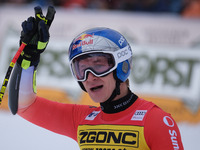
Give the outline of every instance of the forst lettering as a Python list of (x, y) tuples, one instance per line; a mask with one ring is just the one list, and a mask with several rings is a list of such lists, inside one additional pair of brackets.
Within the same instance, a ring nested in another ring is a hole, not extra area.
[[(71, 75), (71, 73), (70, 69), (64, 61), (62, 61), (65, 56), (63, 55), (62, 55), (56, 51), (50, 50), (46, 53), (44, 53), (44, 57), (52, 58), (50, 60), (48, 59), (41, 59), (40, 61), (41, 67), (38, 68), (38, 74), (36, 75), (41, 76), (42, 76), (44, 68), (47, 68), (47, 70), (45, 70), (45, 74), (47, 74), (47, 75), (52, 77), (61, 78), (59, 79), (66, 77), (67, 75), (70, 79)], [(55, 67), (55, 61), (56, 63), (56, 70)], [(62, 69), (65, 68), (67, 69)], [(62, 52), (63, 54), (63, 51)]]
[(136, 140), (137, 135), (135, 133), (127, 132), (120, 132), (117, 134), (114, 132), (99, 131), (99, 132), (94, 131), (88, 132), (89, 131), (84, 131), (79, 134), (81, 138), (80, 139), (80, 144), (87, 143), (87, 144), (90, 143), (111, 143), (112, 140), (115, 144), (129, 144), (133, 145), (136, 144), (137, 141)]
[[(145, 83), (147, 82), (152, 83), (152, 84), (156, 82), (158, 77), (162, 79), (162, 84), (165, 85), (170, 85), (174, 87), (181, 87), (179, 86), (189, 87), (191, 83), (192, 75), (195, 65), (199, 64), (200, 62), (199, 60), (192, 59), (187, 58), (183, 59), (183, 58), (172, 59), (165, 57), (158, 57), (154, 59), (150, 58), (148, 55), (142, 54), (144, 55), (139, 55), (134, 57), (133, 62), (135, 65), (133, 66), (134, 74), (130, 77), (133, 77), (134, 81), (139, 84)], [(182, 70), (180, 66), (184, 66), (186, 70)]]

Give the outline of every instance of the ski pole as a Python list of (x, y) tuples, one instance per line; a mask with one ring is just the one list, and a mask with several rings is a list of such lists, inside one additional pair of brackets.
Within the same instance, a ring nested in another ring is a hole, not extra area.
[(26, 45), (26, 44), (22, 42), (22, 43), (15, 55), (12, 60), (9, 66), (5, 77), (3, 83), (1, 87), (0, 94), (0, 106), (2, 101), (2, 100), (6, 90), (6, 88), (8, 84), (9, 79), (13, 68), (20, 55), (24, 49)]

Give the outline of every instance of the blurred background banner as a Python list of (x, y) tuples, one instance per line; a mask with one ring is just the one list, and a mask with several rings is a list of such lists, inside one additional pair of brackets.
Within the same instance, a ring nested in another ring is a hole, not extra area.
[[(117, 12), (85, 10), (68, 10), (59, 8), (57, 11), (54, 22), (50, 30), (51, 36), (50, 42), (47, 49), (43, 55), (38, 70), (37, 76), (38, 94), (44, 94), (45, 97), (51, 95), (50, 99), (68, 103), (68, 102), (77, 103), (91, 104), (91, 100), (87, 97), (87, 100), (81, 97), (87, 93), (83, 93), (74, 79), (73, 79), (69, 68), (67, 52), (69, 44), (76, 35), (84, 30), (94, 27), (104, 26), (114, 29), (122, 33), (128, 40), (132, 47), (133, 53), (133, 70), (130, 77), (131, 84), (131, 89), (137, 94), (146, 99), (154, 102), (165, 110), (172, 114), (176, 121), (200, 122), (200, 110), (199, 112), (200, 103), (200, 20), (185, 19), (179, 16), (175, 16), (152, 14), (144, 14), (125, 12)], [(21, 29), (21, 22), (27, 18), (27, 16), (34, 15), (33, 9), (28, 8), (2, 7), (0, 13), (1, 26), (0, 35), (1, 42), (0, 61), (1, 64), (0, 77), (2, 81), (8, 65), (18, 48), (18, 42)], [(5, 97), (3, 104), (7, 105)], [(44, 14), (46, 13), (46, 9), (44, 9)], [(66, 97), (61, 97), (61, 95)]]
[[(114, 1), (110, 0), (94, 1), (85, 0), (75, 1), (33, 1), (32, 3), (22, 4), (24, 0), (20, 0), (17, 4), (2, 2), (0, 5), (0, 82), (3, 82), (4, 77), (11, 60), (19, 46), (19, 40), (21, 29), (21, 23), (29, 17), (34, 15), (34, 6), (38, 3), (44, 7), (43, 13), (46, 14), (47, 4), (52, 3), (56, 6), (56, 16), (50, 30), (50, 41), (46, 51), (42, 55), (37, 74), (37, 87), (38, 95), (54, 101), (65, 103), (71, 103), (95, 105), (86, 93), (82, 91), (70, 72), (67, 53), (70, 43), (77, 34), (87, 29), (95, 27), (106, 27), (114, 29), (123, 34), (131, 45), (133, 52), (133, 71), (131, 72), (130, 79), (131, 90), (136, 94), (145, 99), (153, 102), (172, 115), (177, 122), (183, 135), (183, 143), (187, 150), (191, 150), (199, 145), (195, 140), (188, 140), (190, 136), (196, 133), (192, 131), (185, 132), (185, 125), (182, 129), (181, 125), (186, 123), (186, 127), (197, 127), (197, 132), (200, 134), (200, 34), (200, 4), (199, 0), (190, 1), (186, 0), (169, 1), (171, 5), (168, 6), (164, 4), (149, 3), (148, 8), (145, 4), (141, 6), (134, 1)], [(0, 107), (0, 113), (10, 114), (8, 107), (8, 96), (7, 91)], [(193, 148), (189, 147), (193, 142)]]

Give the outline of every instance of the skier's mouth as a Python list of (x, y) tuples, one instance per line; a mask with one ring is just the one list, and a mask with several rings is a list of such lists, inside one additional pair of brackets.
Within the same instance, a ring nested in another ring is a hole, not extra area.
[(92, 87), (90, 90), (93, 92), (97, 91), (103, 88), (103, 85), (99, 85), (99, 86)]

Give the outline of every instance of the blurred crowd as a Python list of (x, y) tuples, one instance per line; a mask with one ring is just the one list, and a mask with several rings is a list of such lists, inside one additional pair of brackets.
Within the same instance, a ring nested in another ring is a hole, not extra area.
[(179, 14), (185, 17), (200, 17), (200, 0), (0, 0), (0, 5), (7, 4), (36, 4), (42, 6), (53, 5), (55, 6), (73, 9), (81, 8), (84, 9), (91, 9), (110, 10), (118, 10), (129, 11), (142, 12), (163, 13), (172, 13)]

